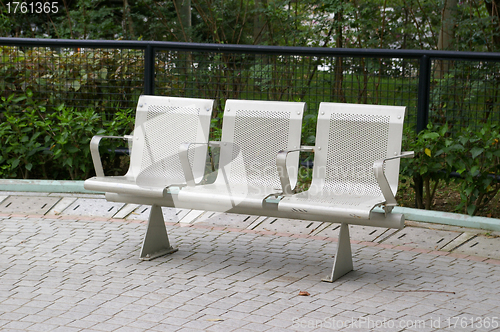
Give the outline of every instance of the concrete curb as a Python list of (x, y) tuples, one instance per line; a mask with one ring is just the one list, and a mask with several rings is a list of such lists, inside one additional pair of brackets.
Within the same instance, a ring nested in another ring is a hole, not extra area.
[(393, 211), (396, 213), (404, 213), (406, 220), (411, 220), (430, 223), (443, 224), (447, 225), (488, 230), (495, 231), (500, 231), (500, 219), (466, 215), (462, 214), (428, 210), (424, 210), (404, 207), (395, 207)]
[[(406, 219), (416, 221), (454, 226), (481, 229), (495, 231), (500, 231), (500, 219), (481, 217), (476, 216), (472, 217), (467, 215), (437, 211), (416, 209), (404, 207), (394, 207), (394, 213), (403, 213)], [(32, 192), (69, 193), (100, 193), (97, 192), (85, 190), (83, 185), (85, 181), (68, 181), (46, 180), (30, 180), (8, 179), (0, 179), (0, 191)]]
[(84, 189), (84, 181), (56, 180), (37, 180), (31, 179), (27, 180), (15, 179), (0, 179), (0, 191), (27, 192), (63, 193), (99, 193), (97, 192)]

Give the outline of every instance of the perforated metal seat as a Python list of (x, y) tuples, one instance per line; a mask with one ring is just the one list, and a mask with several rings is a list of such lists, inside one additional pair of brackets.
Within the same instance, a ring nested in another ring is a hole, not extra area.
[(384, 173), (391, 191), (388, 202), (374, 171), (374, 162), (400, 156), (403, 124), (405, 107), (327, 103), (321, 103), (318, 118), (313, 175), (311, 185), (308, 191), (285, 197), (280, 202), (278, 207), (279, 211), (288, 211), (306, 214), (315, 214), (348, 219), (369, 219), (374, 207), (380, 205), (386, 205), (388, 212), (395, 203), (394, 196), (397, 190), (399, 175), (399, 158), (389, 159), (384, 165)]
[[(144, 204), (152, 204), (147, 228), (141, 250), (140, 257), (147, 260), (173, 252), (177, 250), (170, 245), (161, 208), (169, 186), (185, 184), (185, 178), (179, 157), (179, 147), (185, 142), (208, 142), (211, 115), (214, 104), (213, 100), (204, 99), (149, 96), (144, 95), (139, 98), (133, 135), (124, 137), (106, 136), (94, 136), (91, 142), (91, 150), (96, 176), (85, 181), (84, 185), (86, 189), (106, 192), (106, 198), (113, 201)], [(102, 138), (114, 138), (128, 140), (131, 147), (130, 166), (126, 176), (105, 176), (103, 170), (99, 153), (99, 144)], [(192, 170), (193, 181), (200, 181), (204, 174), (206, 159), (206, 149), (193, 149), (188, 155), (188, 162)]]
[[(199, 186), (189, 185), (181, 190), (176, 198), (175, 206), (216, 211), (231, 211), (237, 208), (240, 213), (261, 213), (263, 200), (266, 196), (281, 192), (281, 186), (279, 176), (276, 167), (276, 155), (280, 150), (298, 148), (300, 144), (302, 119), (306, 104), (301, 102), (256, 101), (241, 100), (227, 100), (225, 108), (220, 149), (220, 159), (217, 177), (215, 183)], [(292, 182), (296, 182), (298, 159), (298, 155), (290, 159), (288, 165), (291, 174)]]
[[(347, 224), (360, 224), (384, 227), (402, 228), (404, 224), (404, 215), (390, 213), (396, 204), (394, 196), (397, 190), (399, 175), (399, 157), (412, 157), (413, 153), (401, 153), (401, 144), (405, 107), (328, 103), (321, 103), (318, 118), (312, 182), (310, 188), (305, 192), (294, 194), (283, 173), (281, 179), (285, 196), (278, 204), (278, 212), (288, 216), (292, 214), (299, 219), (328, 221), (342, 224), (335, 264), (331, 277), (324, 280), (332, 281), (352, 270), (352, 261)], [(282, 163), (289, 151), (284, 151), (278, 161), (278, 168), (282, 167)], [(381, 206), (386, 211), (380, 212), (373, 211), (376, 206)]]
[[(124, 137), (102, 136), (94, 136), (91, 143), (92, 156), (96, 172), (96, 176), (85, 181), (84, 185), (86, 189), (107, 192), (148, 197), (163, 197), (167, 187), (174, 184), (180, 185), (185, 183), (185, 178), (178, 155), (179, 146), (186, 142), (208, 142), (209, 127), (214, 101), (205, 99), (183, 98), (152, 96), (143, 95), (139, 99), (136, 114), (135, 128), (132, 136)], [(101, 138), (113, 138), (129, 140), (131, 147), (130, 168), (125, 176), (104, 176), (98, 148)], [(195, 178), (199, 180), (203, 177), (206, 159), (206, 150), (200, 149), (193, 149), (190, 154), (190, 160)]]

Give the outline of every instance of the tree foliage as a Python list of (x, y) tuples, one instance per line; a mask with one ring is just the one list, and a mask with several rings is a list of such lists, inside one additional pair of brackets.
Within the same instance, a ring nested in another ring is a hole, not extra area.
[(498, 51), (500, 47), (500, 35), (499, 0), (470, 0), (458, 2), (450, 0), (431, 1), (427, 0), (254, 0), (66, 0), (58, 2), (58, 13), (36, 14), (13, 14), (7, 12), (7, 0), (1, 0), (0, 34), (4, 36), (89, 39), (132, 39), (242, 44), (262, 44), (288, 46), (313, 46), (371, 48), (436, 49), (444, 28), (452, 39), (447, 48), (455, 50), (484, 51)]

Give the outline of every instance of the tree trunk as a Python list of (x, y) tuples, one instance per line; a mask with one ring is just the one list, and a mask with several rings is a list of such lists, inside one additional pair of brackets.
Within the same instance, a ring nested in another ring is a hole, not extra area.
[(254, 18), (253, 39), (253, 45), (261, 44), (265, 44), (267, 40), (267, 34), (265, 30), (266, 22), (266, 18), (263, 9), (267, 7), (267, 0), (255, 0), (255, 14)]
[[(484, 2), (487, 10), (489, 14), (492, 19), (496, 18), (496, 22), (498, 23), (498, 29), (500, 32), (500, 1), (498, 0), (489, 0), (491, 1), (486, 1)], [(500, 34), (497, 34), (493, 36), (493, 41), (496, 46), (500, 46)]]
[(423, 178), (419, 175), (421, 174), (417, 174), (413, 176), (414, 185), (415, 185), (414, 191), (415, 189), (415, 202), (416, 208), (420, 209), (424, 209), (425, 207), (423, 200)]
[[(343, 92), (343, 61), (342, 57), (335, 57), (334, 72), (335, 77), (334, 80), (334, 84), (332, 94), (332, 98), (340, 101), (341, 102), (346, 102), (345, 96)], [(343, 34), (342, 30), (343, 28), (342, 24), (343, 19), (343, 15), (342, 11), (335, 14), (335, 20), (337, 24), (336, 39), (336, 48), (343, 48)]]
[[(438, 44), (437, 46), (438, 50), (446, 50), (450, 48), (453, 43), (454, 37), (455, 16), (457, 9), (457, 0), (445, 0), (444, 7), (442, 11), (441, 20), (441, 27), (438, 40)], [(443, 78), (450, 68), (450, 64), (448, 60), (440, 60), (436, 62), (436, 66), (435, 77), (441, 79)]]
[[(174, 4), (181, 30), (182, 35), (185, 42), (191, 42), (190, 34), (191, 26), (191, 0), (174, 0)], [(189, 76), (193, 61), (193, 56), (191, 52), (186, 52), (185, 54), (181, 53), (178, 53), (179, 60), (185, 64), (180, 65), (180, 69), (185, 76), (184, 78), (184, 82), (187, 82), (187, 77)]]
[(132, 39), (135, 39), (135, 35), (134, 32), (132, 19), (130, 13), (130, 7), (128, 1), (129, 0), (123, 0), (123, 18), (122, 23), (123, 29), (126, 35), (127, 29), (127, 25), (128, 27), (128, 31)]
[(181, 27), (182, 34), (186, 43), (191, 41), (190, 35), (191, 21), (191, 0), (174, 0), (174, 3), (177, 13)]

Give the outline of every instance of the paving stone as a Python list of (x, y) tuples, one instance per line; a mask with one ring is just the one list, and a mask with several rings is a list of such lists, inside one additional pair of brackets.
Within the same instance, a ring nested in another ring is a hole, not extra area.
[(126, 217), (140, 207), (140, 205), (138, 204), (125, 204), (113, 217), (113, 218), (122, 219), (126, 218)]
[(444, 247), (460, 235), (460, 233), (432, 229), (428, 229), (413, 227), (407, 227), (397, 232), (396, 232), (381, 243), (399, 246), (414, 246), (418, 243), (418, 248), (433, 250), (437, 250)]
[(237, 214), (232, 214), (215, 212), (207, 211), (197, 219), (195, 221), (196, 224), (203, 225), (212, 225), (216, 226), (243, 229), (250, 228), (248, 227), (260, 217), (257, 216)]
[(51, 215), (55, 216), (58, 215), (76, 201), (78, 199), (75, 197), (62, 197), (47, 213), (47, 215)]
[(9, 196), (3, 200), (0, 204), (0, 209), (1, 213), (15, 214), (17, 213), (29, 215), (43, 215), (47, 213), (60, 199), (59, 197), (35, 196)]
[(121, 203), (108, 202), (104, 200), (100, 199), (84, 198), (79, 198), (61, 212), (59, 213), (60, 215), (81, 216), (97, 216), (106, 218), (110, 218), (118, 212), (125, 204)]
[(309, 235), (315, 232), (323, 223), (319, 222), (305, 221), (292, 219), (278, 218), (267, 218), (260, 223), (260, 224), (253, 227), (252, 229), (258, 231), (270, 231), (280, 233), (285, 233), (298, 234)]
[(500, 237), (494, 237), (478, 236), (471, 239), (467, 242), (458, 247), (451, 252), (463, 254), (479, 256), (484, 257), (496, 258), (500, 258)]
[[(398, 230), (393, 229), (389, 229), (377, 227), (354, 225), (349, 225), (349, 232), (351, 240), (362, 241), (370, 241), (379, 242), (383, 240), (391, 235)], [(340, 230), (340, 224), (330, 224), (329, 226), (323, 229), (314, 235), (338, 238)]]
[[(177, 222), (189, 213), (190, 209), (179, 209), (164, 207), (162, 207), (162, 211), (165, 222)], [(129, 214), (126, 218), (128, 220), (148, 220), (151, 210), (151, 206), (145, 205), (141, 205)]]

